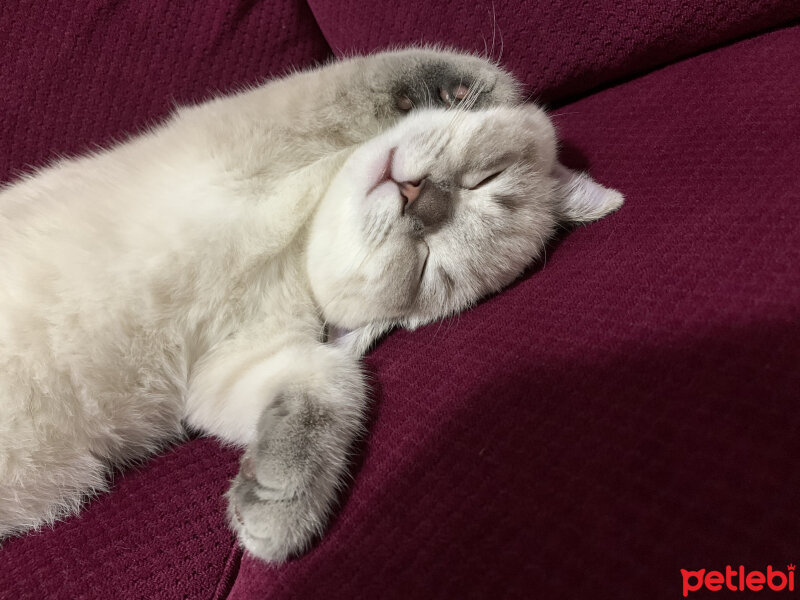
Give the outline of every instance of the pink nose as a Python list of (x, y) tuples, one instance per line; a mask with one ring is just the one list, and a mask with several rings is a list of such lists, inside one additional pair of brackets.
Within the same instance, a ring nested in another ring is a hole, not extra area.
[(402, 196), (406, 199), (407, 203), (410, 203), (416, 200), (419, 196), (421, 192), (423, 181), (411, 182), (407, 181), (398, 183), (399, 188)]

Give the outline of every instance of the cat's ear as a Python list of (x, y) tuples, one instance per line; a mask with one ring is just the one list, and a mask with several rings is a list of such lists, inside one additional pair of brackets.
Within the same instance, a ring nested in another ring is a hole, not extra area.
[(597, 183), (587, 174), (574, 171), (557, 162), (552, 174), (558, 183), (555, 193), (557, 199), (561, 220), (580, 223), (594, 221), (618, 209), (624, 202), (624, 196), (615, 190), (603, 186)]

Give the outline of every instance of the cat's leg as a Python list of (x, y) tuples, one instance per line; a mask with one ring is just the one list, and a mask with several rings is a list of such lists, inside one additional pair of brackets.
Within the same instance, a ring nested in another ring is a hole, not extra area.
[(72, 433), (60, 423), (54, 423), (46, 430), (38, 426), (45, 420), (40, 413), (36, 423), (25, 413), (11, 414), (7, 412), (2, 415), (4, 421), (0, 435), (0, 544), (4, 538), (46, 525), (52, 525), (58, 520), (77, 512), (87, 497), (107, 489), (108, 464), (71, 438)]
[(260, 172), (271, 169), (297, 168), (297, 163), (313, 161), (340, 149), (360, 144), (392, 126), (410, 110), (428, 107), (483, 108), (494, 105), (518, 103), (521, 99), (521, 86), (515, 78), (493, 62), (473, 55), (422, 48), (413, 48), (345, 59), (270, 82), (260, 88), (196, 107), (184, 109), (181, 114), (193, 124), (202, 123), (202, 128), (212, 133), (211, 146), (231, 152), (234, 166), (252, 161), (253, 148), (264, 148), (263, 161), (250, 169)]
[(323, 138), (333, 132), (341, 139), (359, 144), (393, 125), (410, 111), (423, 108), (439, 108), (478, 109), (498, 105), (518, 103), (521, 99), (521, 86), (515, 78), (493, 62), (473, 55), (422, 48), (410, 48), (354, 58), (330, 66), (320, 72), (319, 82), (328, 81), (333, 93), (333, 98), (328, 94), (321, 95), (332, 105), (318, 107), (318, 114), (323, 116), (318, 134)]
[[(240, 470), (228, 493), (230, 521), (243, 545), (253, 554), (269, 561), (281, 561), (305, 548), (324, 527), (346, 470), (348, 452), (362, 424), (366, 400), (365, 387), (358, 359), (345, 349), (311, 340), (298, 341), (290, 345), (283, 344), (277, 349), (258, 352), (235, 343), (231, 344), (228, 352), (217, 352), (213, 360), (205, 360), (196, 385), (216, 392), (197, 391), (197, 396), (189, 399), (188, 423), (235, 442), (247, 443)], [(217, 409), (206, 409), (203, 404), (216, 403)]]
[[(109, 489), (108, 475), (114, 467), (151, 454), (182, 435), (179, 399), (151, 381), (133, 391), (122, 387), (114, 392), (97, 385), (102, 378), (97, 368), (96, 377), (81, 377), (79, 371), (61, 372), (46, 370), (37, 372), (15, 365), (15, 361), (5, 361), (0, 372), (0, 538), (48, 525), (77, 512), (88, 498)], [(108, 380), (125, 379), (122, 369), (113, 369), (108, 372)]]
[[(46, 470), (20, 469), (18, 474), (8, 470), (0, 476), (25, 478), (3, 482), (0, 486), (0, 545), (4, 539), (30, 530), (53, 525), (60, 520), (77, 513), (88, 498), (108, 489), (107, 475), (109, 470), (106, 464), (87, 453), (76, 450), (54, 457), (44, 457)], [(31, 468), (35, 460), (43, 457), (31, 455)]]

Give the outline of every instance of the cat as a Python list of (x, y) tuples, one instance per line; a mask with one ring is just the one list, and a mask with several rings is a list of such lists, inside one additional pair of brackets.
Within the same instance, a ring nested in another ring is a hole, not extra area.
[(361, 432), (367, 398), (360, 358), (375, 340), (396, 326), (412, 329), (464, 309), (513, 281), (542, 251), (560, 223), (592, 221), (620, 207), (624, 197), (558, 164), (556, 134), (544, 109), (521, 102), (520, 84), (499, 66), (480, 57), (432, 48), (410, 48), (351, 58), (293, 74), (238, 93), (178, 109), (166, 122), (111, 149), (60, 161), (4, 187), (0, 201), (0, 539), (46, 525), (77, 511), (86, 496), (106, 489), (109, 471), (147, 456), (181, 437), (186, 427), (246, 448), (227, 496), (229, 522), (248, 552), (275, 563), (303, 551), (323, 529), (345, 473), (351, 443)]

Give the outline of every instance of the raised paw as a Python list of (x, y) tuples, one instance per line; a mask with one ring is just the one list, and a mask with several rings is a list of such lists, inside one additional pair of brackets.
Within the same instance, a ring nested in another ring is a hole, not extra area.
[(449, 52), (415, 49), (384, 55), (387, 60), (383, 67), (393, 71), (392, 94), (395, 106), (400, 112), (407, 112), (415, 108), (430, 107), (451, 108), (455, 107), (476, 108), (514, 102), (518, 99), (517, 83), (512, 77), (490, 62), (474, 56)]
[(265, 411), (259, 423), (259, 439), (247, 451), (241, 461), (240, 470), (227, 494), (229, 519), (241, 542), (251, 553), (267, 561), (280, 562), (305, 549), (322, 530), (335, 495), (342, 458), (330, 452), (333, 420), (330, 413), (303, 395), (278, 397)]
[[(426, 90), (423, 95), (404, 89), (398, 92), (396, 103), (397, 108), (403, 112), (407, 112), (416, 107), (427, 106), (434, 106), (438, 105), (448, 108), (460, 105), (470, 97), (470, 87), (461, 82), (455, 84), (438, 87), (434, 90)], [(481, 93), (476, 92), (476, 98)], [(411, 98), (416, 96), (416, 102)]]

